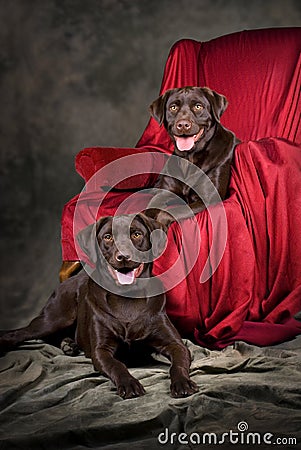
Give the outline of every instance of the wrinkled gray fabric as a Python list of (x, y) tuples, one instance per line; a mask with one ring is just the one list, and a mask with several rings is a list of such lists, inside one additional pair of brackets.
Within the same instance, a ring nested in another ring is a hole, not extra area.
[[(191, 397), (183, 399), (172, 399), (169, 394), (169, 362), (157, 355), (153, 365), (131, 369), (131, 373), (141, 381), (148, 394), (136, 399), (122, 400), (109, 380), (95, 372), (90, 360), (81, 355), (77, 357), (67, 357), (58, 349), (38, 341), (32, 341), (0, 357), (0, 449), (70, 449), (79, 450), (87, 448), (117, 450), (216, 448), (216, 445), (198, 445), (190, 440), (192, 433), (216, 433), (222, 440), (222, 433), (238, 430), (237, 425), (241, 422), (247, 422), (248, 431), (261, 434), (272, 433), (273, 437), (298, 438), (298, 445), (287, 445), (286, 448), (300, 448), (301, 440), (301, 337), (288, 343), (273, 347), (260, 348), (240, 342), (221, 351), (209, 351), (185, 341), (193, 356), (191, 374), (194, 381), (198, 383), (200, 391)], [(226, 443), (218, 445), (222, 448), (252, 448), (252, 446), (231, 445)], [(262, 443), (259, 448), (272, 448)], [(161, 438), (161, 445), (157, 437), (162, 433)], [(179, 437), (179, 433), (187, 433)]]

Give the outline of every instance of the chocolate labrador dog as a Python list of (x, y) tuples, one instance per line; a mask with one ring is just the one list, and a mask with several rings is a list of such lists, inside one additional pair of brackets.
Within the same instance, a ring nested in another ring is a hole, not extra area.
[[(117, 387), (117, 393), (125, 399), (143, 395), (145, 391), (141, 383), (130, 374), (125, 364), (116, 357), (117, 352), (124, 346), (130, 347), (135, 344), (141, 345), (164, 355), (170, 359), (171, 393), (172, 397), (186, 397), (198, 391), (197, 385), (189, 378), (190, 354), (165, 312), (165, 295), (157, 278), (151, 276), (152, 260), (162, 252), (165, 243), (158, 232), (163, 226), (142, 214), (103, 218), (80, 232), (78, 238), (81, 247), (90, 259), (89, 270), (83, 270), (78, 274), (62, 283), (49, 299), (39, 315), (27, 327), (5, 332), (0, 336), (0, 350), (5, 351), (14, 347), (26, 340), (41, 338), (45, 340), (58, 336), (63, 339), (62, 348), (67, 354), (75, 353), (78, 347), (83, 350), (86, 356), (92, 359), (95, 369), (110, 378)], [(70, 331), (74, 329), (74, 335), (70, 339)]]
[[(171, 158), (156, 182), (155, 188), (160, 189), (148, 206), (147, 214), (164, 224), (168, 225), (176, 219), (180, 219), (194, 215), (212, 204), (225, 199), (229, 182), (232, 158), (235, 145), (239, 142), (233, 133), (221, 125), (220, 118), (226, 108), (228, 103), (225, 97), (205, 87), (184, 87), (167, 91), (150, 105), (150, 111), (153, 117), (166, 128), (174, 143), (174, 155), (179, 158)], [(190, 208), (179, 206), (171, 209), (169, 214), (165, 209), (174, 203), (175, 196), (181, 198)]]

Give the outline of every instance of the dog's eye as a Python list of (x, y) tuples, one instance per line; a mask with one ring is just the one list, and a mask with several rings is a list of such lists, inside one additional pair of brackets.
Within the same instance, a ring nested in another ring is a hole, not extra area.
[(178, 110), (178, 106), (176, 104), (172, 104), (169, 106), (169, 110), (172, 111), (177, 111)]
[(142, 233), (140, 231), (136, 231), (132, 233), (132, 237), (135, 239), (137, 239), (141, 237), (142, 235)]
[(199, 111), (203, 109), (203, 105), (199, 103), (198, 103), (194, 105), (194, 109)]
[(111, 241), (113, 238), (112, 234), (108, 233), (106, 233), (105, 235), (104, 233), (103, 239), (106, 241)]

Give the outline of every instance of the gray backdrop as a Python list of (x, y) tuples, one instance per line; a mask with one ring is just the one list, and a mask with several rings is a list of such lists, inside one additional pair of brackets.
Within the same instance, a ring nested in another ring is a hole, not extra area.
[(299, 0), (189, 0), (42, 0), (0, 0), (0, 34), (1, 158), (1, 295), (0, 328), (22, 326), (39, 310), (58, 281), (58, 273), (61, 261), (60, 240), (60, 218), (63, 205), (83, 188), (83, 182), (74, 169), (74, 157), (84, 146), (135, 146), (148, 120), (148, 105), (157, 96), (168, 51), (175, 41), (184, 37), (205, 40), (244, 29), (284, 26), (301, 26), (301, 4)]

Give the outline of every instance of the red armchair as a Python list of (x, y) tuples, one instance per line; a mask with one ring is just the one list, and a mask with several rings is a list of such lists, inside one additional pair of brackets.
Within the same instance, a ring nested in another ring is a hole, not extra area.
[[(160, 93), (168, 89), (188, 85), (207, 86), (226, 96), (230, 104), (222, 117), (222, 124), (232, 130), (242, 142), (236, 148), (230, 185), (229, 198), (221, 204), (197, 215), (196, 219), (186, 219), (181, 227), (175, 223), (169, 230), (167, 250), (154, 264), (154, 274), (159, 276), (174, 268), (165, 279), (167, 290), (167, 312), (182, 334), (207, 347), (221, 348), (238, 339), (258, 345), (272, 344), (291, 338), (301, 332), (300, 323), (292, 317), (301, 310), (301, 148), (300, 112), (301, 42), (301, 27), (245, 31), (228, 35), (206, 42), (199, 42), (187, 39), (179, 41), (172, 47), (166, 65)], [(64, 261), (75, 261), (79, 258), (73, 237), (79, 229), (91, 223), (99, 216), (113, 214), (118, 206), (134, 192), (152, 186), (161, 162), (155, 155), (172, 153), (172, 142), (164, 129), (151, 118), (135, 149), (94, 147), (82, 150), (76, 157), (76, 170), (87, 181), (86, 190), (66, 204), (62, 218), (62, 249)], [(221, 207), (227, 219), (227, 235), (219, 264), (214, 262), (218, 252), (218, 244), (213, 253), (210, 249), (217, 233), (226, 233), (218, 219), (213, 230), (212, 216), (219, 217)], [(122, 181), (104, 197), (105, 188), (116, 183), (116, 169), (122, 175), (126, 168), (123, 156), (142, 154), (132, 168), (132, 175)], [(186, 269), (196, 250), (197, 234), (201, 239), (196, 258), (188, 274)], [(133, 208), (138, 211), (146, 198), (138, 194), (135, 198)], [(200, 279), (205, 268), (217, 268), (211, 276)], [(113, 170), (109, 163), (120, 160)], [(180, 242), (186, 242), (182, 253)]]

